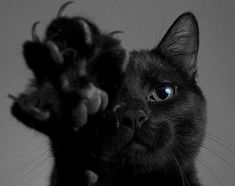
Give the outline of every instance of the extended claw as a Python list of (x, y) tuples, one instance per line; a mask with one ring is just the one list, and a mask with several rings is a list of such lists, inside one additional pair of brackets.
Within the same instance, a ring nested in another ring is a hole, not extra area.
[(108, 104), (109, 99), (108, 94), (104, 91), (100, 89), (101, 104), (101, 110), (104, 111)]
[(121, 34), (125, 32), (122, 31), (114, 31), (107, 34), (109, 36), (113, 36), (117, 34)]
[(69, 2), (64, 3), (60, 8), (58, 12), (57, 17), (63, 17), (64, 15), (64, 11), (66, 7), (70, 4), (75, 3), (72, 1), (67, 1)]
[(78, 104), (78, 108), (77, 106), (76, 110), (73, 111), (74, 118), (76, 118), (76, 121), (74, 126), (73, 127), (74, 132), (80, 131), (79, 130), (80, 128), (84, 126), (87, 122), (87, 115), (88, 117), (87, 107), (83, 101), (82, 101)]
[(41, 22), (38, 21), (36, 22), (32, 25), (32, 31), (31, 29), (32, 37), (33, 41), (39, 41), (40, 40), (36, 30), (37, 25)]
[(8, 94), (8, 98), (12, 99), (13, 101), (17, 101), (17, 97), (11, 94)]
[(56, 44), (52, 41), (47, 41), (46, 44), (48, 47), (50, 51), (52, 57), (54, 61), (55, 62), (60, 65), (63, 64), (64, 60), (62, 55), (59, 50), (59, 49)]
[(30, 109), (28, 110), (30, 114), (36, 118), (36, 119), (40, 120), (44, 121), (43, 120), (45, 121), (45, 120), (49, 119), (50, 115), (50, 112), (49, 111), (45, 111), (38, 109), (40, 108), (34, 107), (30, 107), (32, 108), (28, 108)]
[(92, 43), (92, 34), (88, 24), (83, 20), (79, 20), (79, 21), (82, 25), (85, 33), (85, 43), (89, 45), (93, 44)]

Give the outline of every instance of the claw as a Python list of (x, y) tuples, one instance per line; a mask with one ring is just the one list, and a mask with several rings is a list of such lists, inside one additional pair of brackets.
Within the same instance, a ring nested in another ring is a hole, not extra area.
[(101, 90), (100, 89), (101, 103), (101, 110), (104, 111), (108, 104), (109, 99), (107, 93), (105, 91)]
[(58, 12), (57, 17), (63, 17), (64, 15), (64, 11), (66, 7), (70, 4), (75, 3), (72, 1), (67, 1), (69, 2), (64, 3), (60, 8)]
[(117, 34), (121, 34), (125, 32), (122, 31), (114, 31), (109, 33), (106, 35), (113, 36)]
[(51, 55), (53, 59), (56, 63), (60, 65), (63, 64), (64, 61), (63, 57), (60, 52), (59, 49), (56, 44), (52, 41), (47, 41), (46, 44), (50, 50)]
[[(117, 111), (121, 106), (122, 105), (118, 104), (116, 105), (115, 105), (112, 111), (114, 112), (112, 113), (116, 113)], [(120, 122), (117, 115), (116, 116), (116, 120), (115, 127), (118, 129), (120, 126)]]
[(33, 24), (31, 32), (32, 32), (32, 37), (33, 41), (39, 41), (40, 40), (38, 35), (37, 34), (36, 28), (37, 26), (40, 22), (38, 21)]
[(82, 102), (84, 101), (80, 102), (76, 110), (74, 110), (72, 114), (73, 114), (74, 118), (75, 120), (76, 118), (75, 126), (73, 128), (74, 132), (79, 131), (80, 128), (84, 126), (87, 122), (87, 118), (88, 114), (87, 112), (87, 108), (84, 102)]
[(36, 118), (40, 120), (45, 120), (49, 119), (50, 115), (50, 112), (46, 111), (43, 111), (38, 108), (34, 107), (33, 107), (29, 109), (29, 112)]
[(12, 99), (13, 101), (17, 101), (17, 97), (11, 94), (8, 94), (8, 98)]
[(89, 45), (93, 44), (92, 43), (92, 34), (88, 24), (83, 20), (79, 20), (79, 21), (82, 25), (85, 33), (85, 43)]

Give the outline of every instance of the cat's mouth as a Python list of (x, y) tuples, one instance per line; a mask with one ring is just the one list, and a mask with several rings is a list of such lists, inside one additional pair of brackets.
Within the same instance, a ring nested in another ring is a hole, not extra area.
[(153, 144), (148, 143), (148, 141), (147, 141), (143, 138), (142, 137), (138, 137), (134, 136), (132, 141), (130, 145), (130, 148), (134, 150), (140, 150), (144, 151), (142, 150), (147, 151), (153, 151), (154, 149), (152, 145)]
[(132, 142), (130, 146), (130, 149), (136, 151), (147, 151), (148, 149), (146, 146), (141, 143), (136, 142)]
[(138, 151), (153, 152), (155, 148), (154, 147), (153, 142), (152, 144), (153, 140), (147, 139), (143, 136), (142, 136), (138, 133), (137, 132), (133, 132), (132, 136), (129, 142), (126, 143), (126, 145), (124, 145), (124, 149), (128, 151), (130, 150), (133, 151)]

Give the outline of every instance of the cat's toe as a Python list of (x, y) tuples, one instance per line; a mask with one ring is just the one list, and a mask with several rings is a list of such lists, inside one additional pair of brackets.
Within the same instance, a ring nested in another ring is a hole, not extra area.
[(87, 181), (87, 186), (96, 186), (98, 181), (98, 175), (94, 172), (90, 170), (86, 170), (85, 173), (85, 174)]
[(28, 110), (27, 110), (29, 114), (35, 118), (35, 119), (40, 120), (42, 121), (47, 120), (50, 118), (50, 112), (48, 111), (38, 109), (40, 108), (34, 107), (30, 107), (32, 108), (28, 108)]

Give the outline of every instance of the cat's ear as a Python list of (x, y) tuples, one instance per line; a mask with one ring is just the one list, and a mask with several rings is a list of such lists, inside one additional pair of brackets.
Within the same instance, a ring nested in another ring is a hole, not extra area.
[(194, 79), (196, 72), (197, 74), (197, 58), (199, 43), (199, 30), (197, 21), (195, 17), (192, 13), (188, 12), (186, 12), (177, 18), (176, 20), (169, 29), (157, 47), (153, 49), (153, 52), (157, 52), (159, 53), (166, 58), (169, 62), (173, 63), (183, 71), (190, 79)]

